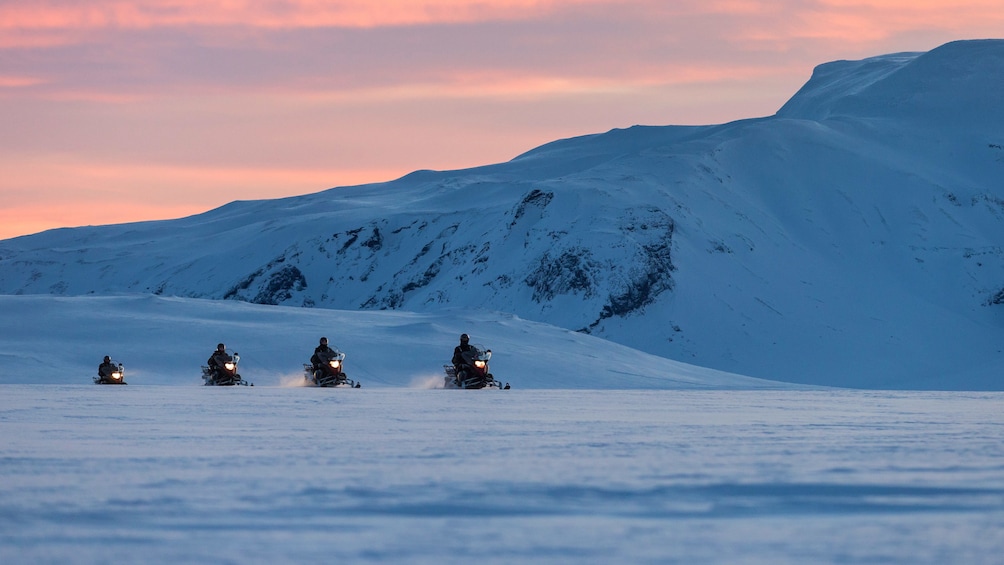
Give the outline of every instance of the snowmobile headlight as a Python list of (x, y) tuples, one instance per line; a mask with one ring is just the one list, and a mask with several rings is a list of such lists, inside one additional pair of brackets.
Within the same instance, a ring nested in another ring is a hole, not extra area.
[(122, 376), (122, 372), (115, 372), (111, 373), (111, 378), (114, 380), (121, 380)]
[(235, 368), (235, 364), (232, 362), (226, 362), (224, 366), (228, 371), (233, 371)]
[(474, 366), (479, 369), (483, 369), (485, 367), (486, 363), (486, 362), (481, 360), (477, 360), (474, 362)]
[(340, 368), (340, 361), (338, 360), (330, 360), (329, 364), (331, 368), (336, 369)]

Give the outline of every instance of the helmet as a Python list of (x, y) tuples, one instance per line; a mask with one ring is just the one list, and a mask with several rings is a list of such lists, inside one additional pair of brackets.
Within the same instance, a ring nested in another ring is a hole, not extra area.
[(224, 351), (225, 349), (225, 344), (221, 343), (220, 342), (217, 346), (217, 350), (220, 351)]
[(110, 356), (104, 356), (103, 362), (107, 363), (111, 362), (111, 360)]
[(465, 333), (460, 335), (460, 342), (463, 343), (468, 343), (469, 341), (469, 335)]
[(320, 345), (327, 345), (328, 343), (328, 339), (325, 337), (321, 337), (319, 341)]

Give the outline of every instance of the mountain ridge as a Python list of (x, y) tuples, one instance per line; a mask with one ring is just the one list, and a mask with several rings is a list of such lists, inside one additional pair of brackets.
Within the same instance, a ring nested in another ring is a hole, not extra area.
[(587, 333), (680, 361), (771, 380), (869, 388), (945, 387), (963, 382), (979, 388), (1002, 388), (990, 366), (1003, 359), (1000, 345), (1004, 334), (1004, 194), (1004, 113), (986, 104), (1004, 84), (1004, 40), (950, 43), (931, 51), (824, 64), (776, 115), (711, 126), (640, 126), (552, 142), (526, 152), (507, 162), (457, 171), (417, 171), (397, 180), (269, 201), (237, 202), (194, 217), (168, 221), (55, 231), (0, 242), (0, 293), (79, 295), (130, 292), (325, 308), (429, 311), (444, 307), (494, 310)]

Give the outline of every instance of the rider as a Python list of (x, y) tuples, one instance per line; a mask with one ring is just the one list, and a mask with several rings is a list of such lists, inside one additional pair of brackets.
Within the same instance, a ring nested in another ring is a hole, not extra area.
[(455, 369), (455, 373), (458, 377), (463, 369), (463, 367), (468, 364), (463, 355), (464, 352), (474, 351), (474, 347), (469, 344), (470, 339), (468, 334), (464, 333), (460, 335), (460, 344), (455, 348), (452, 360)]
[(328, 347), (328, 339), (325, 337), (321, 337), (319, 341), (319, 345), (315, 348), (314, 352), (310, 359), (314, 369), (317, 370), (335, 355), (335, 351)]
[(223, 367), (226, 362), (232, 361), (232, 357), (226, 353), (226, 349), (225, 344), (219, 343), (215, 352), (210, 357), (207, 362), (214, 375)]
[(117, 370), (117, 366), (112, 363), (110, 356), (104, 356), (103, 361), (99, 366), (98, 371), (98, 377), (103, 378), (110, 376), (113, 371)]

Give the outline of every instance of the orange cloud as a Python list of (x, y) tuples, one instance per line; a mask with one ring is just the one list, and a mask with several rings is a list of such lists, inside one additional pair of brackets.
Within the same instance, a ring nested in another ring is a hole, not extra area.
[(89, 0), (88, 2), (47, 5), (34, 2), (10, 3), (0, 6), (0, 29), (130, 28), (135, 29), (169, 26), (240, 26), (273, 28), (332, 27), (367, 27), (469, 22), (502, 19), (522, 19), (567, 6), (607, 3), (603, 0), (484, 0), (476, 3), (465, 0), (394, 0), (387, 1), (357, 0), (326, 1), (316, 0), (291, 0), (266, 2), (250, 0), (208, 1), (202, 0)]
[(25, 76), (8, 76), (0, 75), (0, 89), (5, 88), (9, 88), (13, 89), (17, 88), (21, 88), (38, 85), (45, 82), (43, 79)]
[(400, 96), (445, 98), (496, 97), (511, 99), (552, 96), (561, 97), (582, 94), (624, 94), (641, 89), (661, 86), (705, 83), (742, 81), (777, 73), (776, 66), (725, 64), (710, 65), (681, 61), (659, 62), (625, 62), (620, 69), (622, 74), (581, 76), (529, 73), (468, 72), (460, 73), (440, 83), (417, 88), (395, 89), (393, 93)]
[[(825, 28), (834, 27), (834, 33), (861, 28), (873, 36), (872, 30), (883, 26), (889, 34), (918, 25), (940, 27), (962, 25), (985, 19), (1001, 22), (1003, 6), (997, 0), (970, 0), (948, 3), (938, 0), (829, 0), (778, 2), (759, 0), (729, 0), (664, 2), (641, 0), (626, 4), (613, 0), (386, 0), (271, 0), (90, 0), (86, 2), (40, 3), (33, 0), (16, 0), (0, 4), (0, 46), (34, 41), (43, 44), (73, 40), (72, 34), (105, 29), (146, 29), (162, 27), (232, 27), (282, 29), (334, 27), (365, 28), (535, 19), (562, 11), (573, 13), (601, 5), (616, 14), (618, 7), (662, 19), (712, 14), (751, 19), (769, 17), (771, 27), (794, 37), (825, 37), (831, 35)], [(806, 22), (813, 27), (804, 33), (797, 32)], [(840, 35), (850, 41), (855, 37)]]
[(609, 4), (609, 0), (483, 0), (476, 2), (465, 0), (271, 0), (88, 0), (84, 2), (39, 3), (34, 0), (14, 0), (0, 3), (0, 49), (52, 48), (87, 43), (103, 32), (136, 30), (213, 28), (217, 32), (224, 28), (272, 31), (327, 28), (363, 29), (441, 24), (466, 24), (494, 21), (517, 21), (538, 18), (561, 9), (580, 6)]

